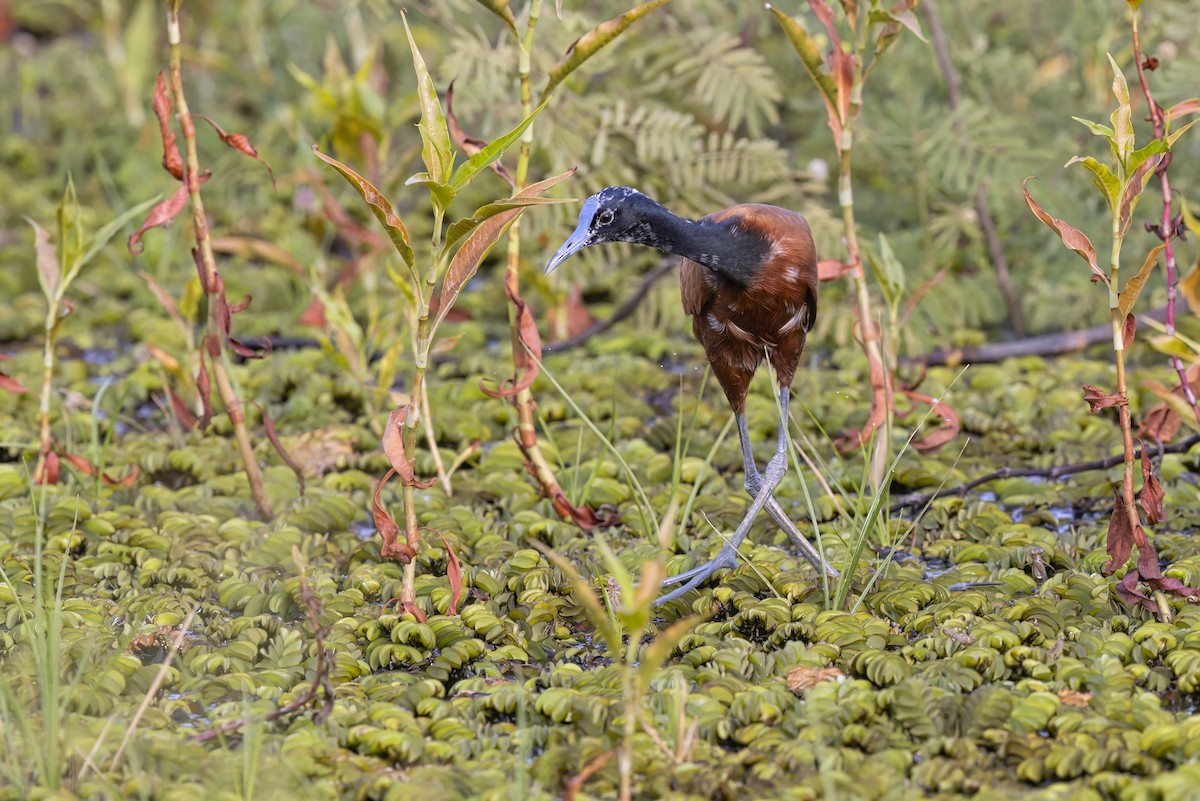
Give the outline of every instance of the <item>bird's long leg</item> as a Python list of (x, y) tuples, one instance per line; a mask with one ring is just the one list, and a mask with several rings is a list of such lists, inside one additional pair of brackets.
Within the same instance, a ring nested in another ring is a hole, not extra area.
[[(813, 545), (799, 530), (779, 505), (772, 495), (766, 502), (765, 509), (772, 519), (794, 543), (800, 552), (817, 570), (826, 572), (830, 577), (838, 577), (838, 572), (824, 560)], [(742, 443), (745, 477), (745, 488), (753, 497), (757, 495), (765, 480), (758, 472), (749, 443), (749, 436), (744, 415), (738, 417), (739, 433)], [(781, 387), (779, 395), (781, 414), (778, 449), (775, 458), (782, 459), (786, 470), (786, 454), (789, 393), (788, 387)]]
[(797, 545), (801, 552), (817, 569), (828, 571), (832, 577), (838, 573), (825, 563), (812, 545), (796, 528), (773, 497), (773, 492), (786, 473), (787, 457), (786, 451), (788, 391), (782, 387), (780, 397), (781, 415), (778, 450), (768, 464), (765, 474), (760, 474), (754, 460), (744, 413), (736, 414), (743, 455), (746, 489), (753, 497), (753, 501), (740, 524), (723, 548), (712, 560), (697, 567), (666, 579), (663, 583), (664, 587), (683, 582), (683, 586), (661, 596), (655, 604), (661, 604), (679, 597), (700, 585), (719, 569), (735, 567), (737, 558), (737, 551), (759, 513), (765, 508), (773, 519)]

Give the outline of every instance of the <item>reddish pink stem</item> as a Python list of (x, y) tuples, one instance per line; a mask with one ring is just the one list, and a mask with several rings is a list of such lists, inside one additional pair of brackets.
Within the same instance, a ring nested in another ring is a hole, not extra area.
[[(1171, 158), (1169, 153), (1157, 171), (1160, 181), (1163, 203), (1160, 235), (1163, 239), (1167, 289), (1167, 306), (1165, 322), (1167, 334), (1172, 337), (1175, 331), (1175, 307), (1177, 295), (1176, 277), (1176, 264), (1173, 248), (1174, 230), (1171, 213), (1172, 203), (1172, 194), (1167, 171)], [(1147, 102), (1156, 138), (1161, 139), (1165, 133), (1165, 122), (1163, 110), (1154, 100), (1146, 75), (1146, 71), (1139, 40), (1138, 17), (1136, 11), (1132, 18), (1133, 53), (1141, 87)], [(1200, 423), (1200, 406), (1187, 378), (1185, 366), (1179, 356), (1170, 356), (1170, 362), (1178, 375), (1185, 398), (1193, 410), (1198, 423)]]

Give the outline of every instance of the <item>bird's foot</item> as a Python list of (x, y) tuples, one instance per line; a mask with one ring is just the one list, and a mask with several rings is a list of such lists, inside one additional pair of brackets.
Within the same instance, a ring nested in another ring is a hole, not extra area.
[(697, 567), (674, 576), (669, 577), (662, 582), (663, 588), (682, 583), (680, 587), (659, 597), (654, 603), (658, 606), (675, 599), (700, 586), (718, 570), (725, 568), (734, 568), (737, 563), (737, 549), (730, 544), (726, 544), (713, 559)]

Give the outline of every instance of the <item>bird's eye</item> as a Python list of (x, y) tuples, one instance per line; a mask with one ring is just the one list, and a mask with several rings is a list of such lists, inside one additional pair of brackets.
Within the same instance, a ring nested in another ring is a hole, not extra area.
[(610, 209), (605, 209), (597, 216), (597, 223), (602, 226), (605, 226), (611, 224), (614, 218), (614, 212)]

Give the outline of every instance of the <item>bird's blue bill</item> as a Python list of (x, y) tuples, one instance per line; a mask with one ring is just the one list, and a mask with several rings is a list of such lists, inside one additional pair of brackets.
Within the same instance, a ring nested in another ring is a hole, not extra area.
[(570, 256), (592, 243), (592, 235), (590, 227), (598, 205), (597, 199), (593, 196), (586, 200), (580, 212), (577, 228), (567, 240), (550, 259), (544, 273), (548, 275)]

